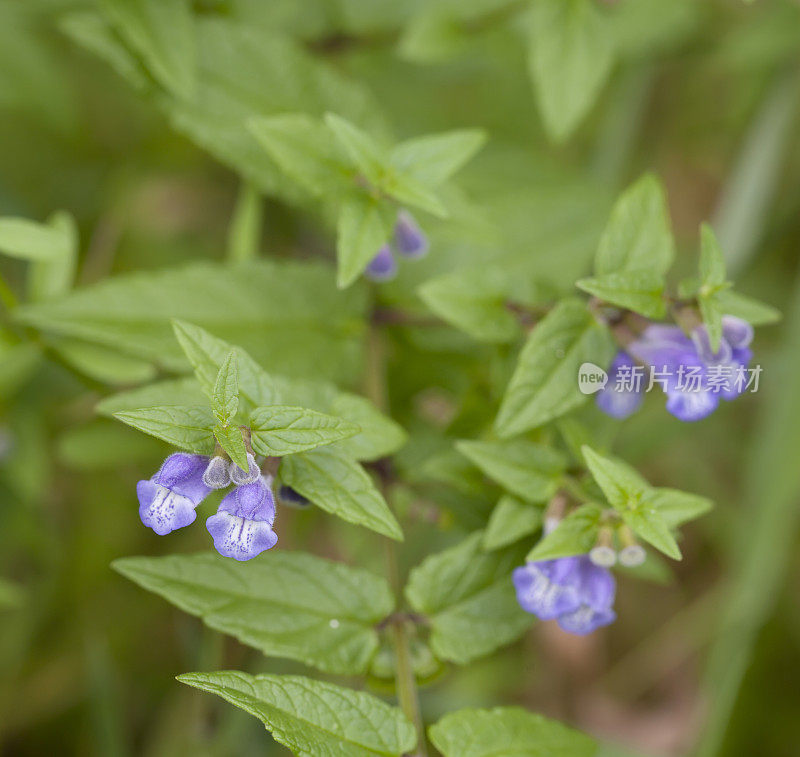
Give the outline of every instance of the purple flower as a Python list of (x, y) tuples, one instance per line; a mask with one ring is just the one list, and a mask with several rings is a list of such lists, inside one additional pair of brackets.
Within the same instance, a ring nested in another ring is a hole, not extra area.
[(380, 248), (375, 256), (366, 267), (365, 274), (369, 279), (378, 282), (391, 280), (397, 274), (397, 264), (390, 246), (387, 243)]
[(239, 486), (223, 498), (216, 514), (209, 517), (206, 522), (207, 529), (213, 538), (215, 548), (220, 554), (241, 561), (249, 560), (276, 544), (277, 536), (272, 529), (275, 516), (275, 505), (270, 483), (266, 477), (260, 476), (255, 482)]
[(585, 635), (614, 621), (616, 617), (613, 607), (615, 595), (615, 580), (609, 570), (592, 563), (587, 555), (528, 563), (514, 570), (512, 577), (520, 606), (526, 611), (534, 614), (542, 620), (556, 620), (563, 630), (580, 635)]
[[(697, 326), (692, 335), (692, 341), (701, 359), (706, 366), (713, 391), (729, 401), (739, 396), (747, 386), (747, 368), (752, 358), (752, 352), (749, 347), (754, 335), (753, 328), (748, 322), (733, 316), (722, 316), (722, 335), (717, 353), (712, 353), (709, 335), (705, 325)], [(719, 381), (713, 378), (719, 376)]]
[(160, 469), (151, 479), (139, 481), (137, 485), (137, 496), (140, 504), (139, 513), (143, 524), (151, 528), (159, 535), (166, 535), (172, 531), (190, 525), (196, 518), (195, 508), (212, 491), (203, 481), (203, 475), (209, 463), (209, 457), (184, 453), (175, 453), (166, 458)]
[(643, 400), (644, 388), (641, 381), (637, 384), (634, 379), (637, 366), (633, 359), (625, 351), (619, 351), (612, 362), (608, 374), (608, 382), (605, 387), (598, 392), (596, 396), (597, 405), (605, 413), (617, 419), (625, 419), (638, 410)]
[(601, 410), (616, 418), (624, 418), (638, 409), (648, 376), (644, 376), (638, 385), (629, 380), (636, 364), (650, 366), (653, 383), (658, 383), (667, 396), (666, 409), (681, 421), (690, 422), (705, 418), (717, 408), (721, 397), (729, 401), (741, 394), (747, 384), (747, 367), (753, 356), (749, 346), (753, 336), (752, 325), (732, 316), (724, 316), (721, 342), (717, 353), (712, 352), (707, 329), (704, 325), (697, 327), (689, 338), (679, 327), (663, 324), (651, 324), (622, 352), (618, 353), (610, 369), (608, 385), (598, 393), (596, 400)]
[(428, 252), (429, 244), (427, 237), (411, 214), (402, 209), (398, 214), (394, 230), (394, 239), (397, 250), (401, 255), (410, 258), (421, 258)]

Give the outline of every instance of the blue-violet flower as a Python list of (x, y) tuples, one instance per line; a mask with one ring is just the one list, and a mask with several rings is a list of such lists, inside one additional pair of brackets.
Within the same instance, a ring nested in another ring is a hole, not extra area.
[(209, 463), (207, 456), (184, 453), (175, 453), (166, 458), (160, 469), (151, 479), (139, 481), (137, 485), (137, 496), (140, 504), (139, 513), (143, 524), (151, 528), (159, 535), (166, 535), (172, 531), (190, 525), (196, 518), (195, 508), (212, 491), (203, 481), (203, 475)]
[(626, 418), (639, 408), (645, 388), (645, 377), (636, 371), (644, 364), (652, 369), (652, 382), (659, 384), (667, 396), (666, 409), (680, 420), (690, 422), (705, 418), (717, 408), (720, 398), (731, 400), (740, 395), (747, 385), (747, 367), (753, 355), (749, 347), (753, 337), (753, 327), (744, 320), (729, 315), (722, 318), (722, 336), (717, 353), (712, 352), (706, 325), (697, 326), (688, 338), (678, 326), (654, 323), (648, 326), (639, 337), (618, 353), (611, 365), (608, 384), (597, 394), (596, 401), (601, 410), (615, 418)]
[(519, 604), (526, 611), (534, 614), (542, 620), (556, 620), (562, 629), (573, 634), (584, 635), (613, 622), (616, 617), (613, 607), (616, 586), (614, 577), (608, 569), (596, 565), (585, 555), (529, 563), (515, 569), (512, 576)]
[(271, 480), (264, 476), (260, 476), (255, 482), (239, 486), (224, 497), (216, 514), (209, 517), (206, 522), (207, 529), (213, 538), (215, 548), (220, 554), (241, 561), (249, 560), (276, 545), (277, 537), (272, 528), (275, 516), (275, 505), (271, 487)]

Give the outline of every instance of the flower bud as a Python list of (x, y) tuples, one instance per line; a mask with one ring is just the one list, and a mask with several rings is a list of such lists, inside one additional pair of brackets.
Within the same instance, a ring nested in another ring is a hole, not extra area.
[(231, 482), (228, 467), (230, 462), (221, 456), (213, 456), (209, 462), (202, 476), (202, 480), (205, 485), (211, 489), (221, 489), (227, 487)]
[(380, 248), (375, 256), (366, 267), (365, 276), (373, 281), (379, 282), (391, 280), (396, 276), (397, 270), (397, 264), (389, 244), (385, 244)]
[(589, 553), (589, 558), (594, 565), (605, 568), (610, 568), (617, 562), (617, 555), (613, 545), (613, 536), (609, 527), (605, 527), (600, 530), (597, 544), (593, 547)]
[(255, 461), (254, 457), (251, 453), (247, 453), (247, 458), (249, 469), (246, 473), (233, 461), (229, 462), (228, 470), (230, 482), (237, 486), (239, 486), (257, 481), (261, 474), (260, 468)]
[(397, 250), (401, 255), (410, 258), (421, 258), (428, 252), (429, 246), (428, 239), (412, 215), (405, 210), (401, 210), (398, 214), (394, 230), (394, 239)]
[(640, 544), (636, 543), (637, 544), (631, 544), (623, 548), (619, 554), (619, 560), (620, 564), (626, 567), (636, 567), (642, 565), (646, 559), (646, 551)]

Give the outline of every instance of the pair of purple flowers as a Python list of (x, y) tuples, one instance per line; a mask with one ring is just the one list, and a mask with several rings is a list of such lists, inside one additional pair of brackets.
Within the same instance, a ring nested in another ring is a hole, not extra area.
[[(398, 253), (405, 257), (414, 259), (423, 257), (428, 251), (429, 247), (428, 239), (412, 215), (405, 210), (401, 210), (398, 214), (393, 233), (395, 247)], [(365, 276), (374, 281), (386, 281), (392, 279), (396, 275), (398, 267), (391, 244), (386, 243), (378, 251), (365, 270)]]
[(748, 366), (752, 358), (750, 347), (754, 329), (748, 322), (733, 316), (723, 316), (722, 321), (722, 336), (718, 351), (713, 352), (706, 325), (700, 325), (688, 336), (677, 326), (652, 323), (634, 340), (616, 355), (610, 368), (608, 383), (597, 395), (596, 400), (601, 410), (616, 418), (623, 419), (634, 413), (641, 405), (646, 386), (641, 373), (644, 365), (652, 371), (652, 381), (657, 380), (667, 397), (666, 410), (680, 420), (689, 422), (705, 418), (717, 408), (721, 399), (733, 400), (743, 392), (749, 383)]
[(277, 536), (274, 532), (275, 504), (271, 486), (271, 478), (262, 474), (252, 455), (248, 455), (249, 469), (246, 473), (235, 464), (219, 456), (212, 457), (185, 453), (174, 453), (167, 458), (152, 479), (139, 481), (137, 485), (140, 518), (144, 524), (161, 536), (189, 525), (196, 519), (196, 508), (212, 490), (225, 488), (232, 483), (236, 487), (224, 497), (216, 513), (206, 520), (206, 526), (214, 541), (214, 546), (220, 554), (241, 561), (251, 559), (276, 544)]

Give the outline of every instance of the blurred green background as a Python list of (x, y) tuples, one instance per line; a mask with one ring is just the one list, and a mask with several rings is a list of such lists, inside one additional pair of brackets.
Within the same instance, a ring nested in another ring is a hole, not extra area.
[[(586, 118), (568, 141), (554, 145), (544, 133), (529, 79), (515, 3), (393, 0), (196, 0), (194, 13), (293, 40), (304, 54), (356, 82), (376, 125), (401, 137), (460, 127), (484, 126), (491, 140), (459, 178), (459, 212), (452, 221), (430, 223), (433, 253), (382, 290), (384, 301), (421, 310), (414, 288), (432, 275), (493, 261), (516, 266), (566, 292), (587, 269), (614, 196), (646, 169), (659, 173), (667, 187), (682, 273), (694, 270), (698, 224), (708, 218), (715, 226), (739, 290), (784, 309), (784, 322), (758, 332), (755, 359), (764, 366), (761, 390), (688, 427), (667, 415), (657, 400), (616, 431), (616, 452), (642, 469), (650, 481), (711, 496), (718, 508), (689, 529), (682, 562), (668, 585), (621, 580), (616, 625), (586, 639), (567, 638), (540, 624), (520, 643), (463, 671), (445, 671), (422, 694), (429, 720), (459, 706), (516, 703), (572, 723), (609, 743), (603, 754), (791, 757), (800, 737), (800, 621), (797, 525), (800, 485), (800, 285), (796, 284), (800, 230), (800, 3), (788, 0), (622, 0), (604, 3), (617, 61)], [(162, 444), (94, 415), (94, 403), (114, 389), (155, 376), (153, 365), (108, 362), (106, 375), (12, 323), (5, 290), (23, 291), (24, 264), (2, 259), (3, 303), (0, 353), (0, 752), (11, 755), (70, 754), (285, 754), (250, 716), (177, 685), (173, 675), (194, 669), (297, 670), (202, 628), (201, 623), (134, 586), (108, 568), (115, 557), (207, 549), (202, 528), (159, 538), (139, 524), (134, 483), (151, 475), (167, 450)], [(1, 0), (0, 5), (0, 213), (42, 220), (59, 208), (76, 216), (81, 238), (77, 285), (86, 287), (117, 273), (174, 266), (200, 259), (223, 260), (240, 181), (235, 162), (202, 150), (152, 87), (137, 88), (76, 41), (74, 20), (95, 6), (68, 0)], [(409, 511), (405, 567), (483, 523), (494, 500), (440, 485), (445, 475), (422, 469), (428, 450), (485, 426), (510, 358), (446, 329), (397, 328), (392, 334), (390, 391), (393, 414), (413, 435), (398, 464), (414, 485), (396, 494)], [(265, 197), (261, 255), (333, 258), (332, 237), (315, 215), (277, 192)], [(284, 511), (280, 544), (362, 564), (377, 560), (363, 533), (315, 512)], [(270, 92), (271, 80), (242, 69), (242, 87), (251, 99)]]

